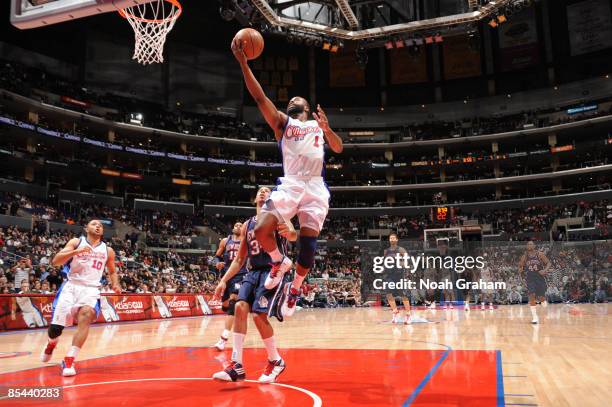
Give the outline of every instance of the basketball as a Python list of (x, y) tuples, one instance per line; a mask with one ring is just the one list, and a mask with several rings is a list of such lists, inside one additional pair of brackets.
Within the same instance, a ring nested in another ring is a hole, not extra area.
[(250, 28), (244, 28), (237, 32), (235, 38), (239, 39), (242, 43), (242, 48), (248, 60), (252, 60), (258, 58), (261, 54), (264, 48), (264, 41), (262, 36), (257, 30)]

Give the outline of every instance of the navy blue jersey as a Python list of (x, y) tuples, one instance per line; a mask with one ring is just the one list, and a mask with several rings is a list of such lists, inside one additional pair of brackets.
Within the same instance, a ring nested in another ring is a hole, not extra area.
[[(254, 230), (256, 225), (257, 220), (255, 216), (248, 220), (246, 236), (248, 252), (248, 260), (247, 265), (249, 271), (254, 270), (270, 269), (271, 267), (272, 261), (268, 253), (263, 250), (256, 239)], [(287, 252), (287, 240), (275, 232), (275, 235), (278, 248), (281, 253), (286, 254)]]
[[(237, 257), (241, 241), (239, 240), (234, 240), (230, 234), (226, 241), (225, 248), (223, 256), (223, 260), (225, 264), (225, 272), (229, 268), (233, 260)], [(244, 266), (238, 273), (238, 275), (243, 274), (247, 271)]]

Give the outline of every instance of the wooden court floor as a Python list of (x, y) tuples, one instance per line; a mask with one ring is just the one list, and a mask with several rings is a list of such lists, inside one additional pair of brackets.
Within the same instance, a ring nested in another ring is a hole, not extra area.
[(245, 345), (245, 366), (248, 381), (240, 383), (217, 383), (209, 379), (212, 373), (220, 369), (224, 358), (229, 358), (231, 349), (221, 354), (210, 348), (222, 330), (223, 316), (95, 325), (76, 365), (79, 374), (73, 378), (61, 378), (58, 365), (68, 348), (73, 329), (65, 330), (51, 363), (46, 365), (37, 360), (46, 338), (45, 330), (0, 333), (0, 388), (6, 393), (6, 386), (63, 386), (63, 401), (28, 401), (0, 398), (0, 405), (61, 405), (94, 407), (99, 405), (188, 406), (383, 406), (612, 406), (612, 325), (607, 304), (538, 306), (540, 325), (531, 326), (528, 306), (502, 306), (494, 310), (419, 310), (417, 315), (431, 322), (408, 325), (390, 324), (390, 310), (382, 308), (355, 308), (299, 311), (291, 320), (274, 324), (278, 344), (288, 366), (277, 385), (260, 385), (255, 382), (265, 365), (266, 355), (254, 326), (251, 322)]

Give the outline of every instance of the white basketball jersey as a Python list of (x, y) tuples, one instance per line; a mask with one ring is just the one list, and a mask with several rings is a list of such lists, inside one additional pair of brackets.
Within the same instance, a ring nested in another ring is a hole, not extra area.
[(100, 242), (97, 246), (93, 247), (88, 243), (86, 237), (81, 237), (77, 249), (86, 246), (92, 247), (92, 251), (88, 253), (81, 253), (73, 257), (66, 265), (68, 280), (72, 282), (88, 286), (99, 287), (106, 265), (108, 257), (108, 250), (105, 242)]
[(280, 145), (283, 161), (284, 176), (302, 176), (306, 177), (323, 176), (324, 164), (324, 147), (325, 143), (323, 131), (315, 120), (311, 120), (304, 122), (289, 117)]

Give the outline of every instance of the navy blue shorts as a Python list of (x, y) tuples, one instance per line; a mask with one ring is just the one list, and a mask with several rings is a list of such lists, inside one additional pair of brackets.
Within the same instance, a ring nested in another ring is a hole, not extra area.
[(247, 274), (242, 273), (237, 275), (230, 279), (226, 285), (226, 288), (223, 294), (222, 303), (229, 299), (232, 294), (238, 294), (243, 280)]
[(546, 279), (538, 272), (529, 271), (527, 272), (526, 281), (527, 289), (529, 294), (534, 294), (538, 297), (544, 297), (546, 293), (547, 287)]
[(267, 313), (276, 289), (269, 290), (264, 287), (264, 283), (270, 269), (264, 269), (262, 270), (253, 270), (247, 273), (247, 274), (242, 282), (239, 292), (237, 301), (244, 301), (249, 304), (253, 313)]

